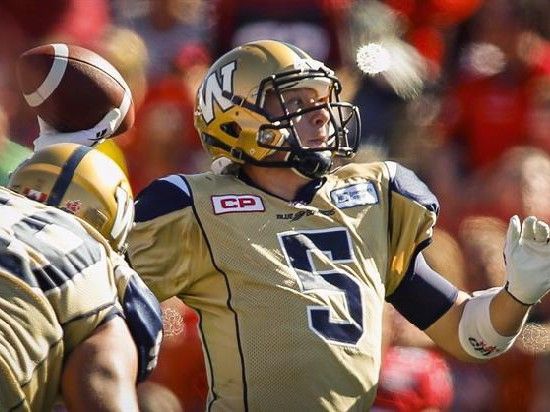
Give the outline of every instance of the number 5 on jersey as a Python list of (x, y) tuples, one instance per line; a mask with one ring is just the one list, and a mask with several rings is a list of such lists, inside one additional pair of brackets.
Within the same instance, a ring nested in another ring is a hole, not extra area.
[(279, 242), (289, 266), (294, 269), (302, 292), (320, 295), (330, 293), (336, 293), (343, 294), (345, 301), (345, 320), (339, 320), (331, 319), (331, 306), (307, 306), (309, 326), (312, 330), (323, 339), (332, 343), (354, 345), (358, 342), (363, 334), (363, 310), (361, 290), (357, 280), (343, 270), (318, 271), (314, 266), (313, 255), (327, 258), (333, 263), (349, 264), (355, 261), (351, 245), (351, 241), (348, 231), (343, 227), (323, 230), (291, 231), (278, 234)]

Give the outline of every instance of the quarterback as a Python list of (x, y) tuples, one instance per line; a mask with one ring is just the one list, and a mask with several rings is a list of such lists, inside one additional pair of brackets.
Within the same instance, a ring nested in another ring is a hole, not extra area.
[(0, 411), (48, 411), (60, 399), (68, 410), (91, 411), (138, 411), (136, 383), (145, 380), (155, 366), (162, 334), (161, 312), (158, 302), (122, 257), (134, 214), (133, 201), (129, 184), (122, 171), (111, 159), (94, 149), (74, 144), (57, 144), (38, 151), (16, 169), (10, 177), (9, 188), (0, 188), (0, 366)]
[(196, 100), (195, 122), (204, 146), (213, 157), (213, 171), (194, 175), (170, 175), (152, 182), (136, 199), (136, 224), (129, 236), (129, 261), (160, 301), (176, 295), (198, 312), (209, 387), (206, 410), (256, 411), (369, 410), (375, 396), (381, 359), (382, 309), (385, 300), (391, 303), (411, 322), (426, 332), (439, 346), (461, 360), (482, 361), (506, 352), (518, 335), (528, 311), (550, 288), (549, 226), (533, 217), (511, 219), (506, 248), (508, 281), (505, 287), (468, 294), (455, 288), (426, 264), (421, 251), (430, 243), (439, 208), (436, 198), (412, 172), (392, 161), (334, 167), (335, 157), (351, 158), (357, 150), (360, 134), (357, 108), (340, 100), (341, 83), (329, 68), (292, 45), (274, 41), (256, 41), (233, 49), (215, 62), (205, 76)]

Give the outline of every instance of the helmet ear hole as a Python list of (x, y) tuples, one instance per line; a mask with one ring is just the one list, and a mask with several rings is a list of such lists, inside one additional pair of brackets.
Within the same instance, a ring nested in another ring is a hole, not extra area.
[(235, 138), (239, 137), (242, 130), (242, 129), (237, 123), (233, 121), (233, 122), (224, 123), (220, 125), (220, 129), (225, 133)]
[(109, 220), (107, 216), (99, 210), (95, 208), (87, 208), (83, 214), (82, 218), (89, 223), (94, 227), (100, 229), (105, 227)]

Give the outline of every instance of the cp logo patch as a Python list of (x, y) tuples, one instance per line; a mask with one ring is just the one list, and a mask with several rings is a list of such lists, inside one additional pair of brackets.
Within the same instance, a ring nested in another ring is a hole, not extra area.
[(211, 197), (214, 212), (217, 216), (219, 214), (230, 213), (257, 212), (266, 211), (262, 200), (259, 196), (243, 194), (238, 195), (220, 195)]

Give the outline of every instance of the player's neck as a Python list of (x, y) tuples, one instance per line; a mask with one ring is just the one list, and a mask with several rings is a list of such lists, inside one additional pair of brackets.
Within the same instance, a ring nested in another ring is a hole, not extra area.
[(260, 188), (278, 197), (288, 201), (293, 201), (296, 197), (301, 188), (305, 186), (311, 180), (297, 174), (289, 168), (266, 168), (247, 164), (242, 167), (244, 172), (253, 183)]

